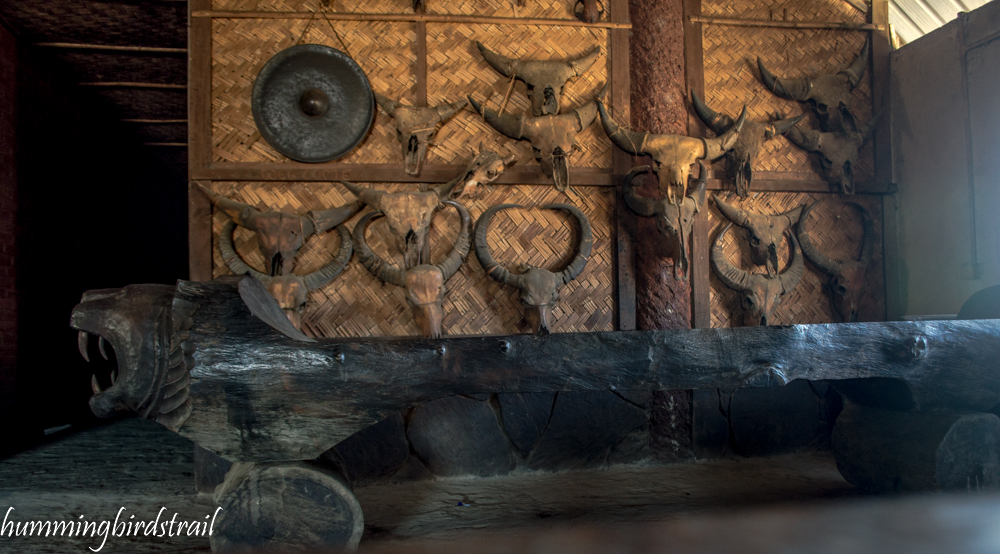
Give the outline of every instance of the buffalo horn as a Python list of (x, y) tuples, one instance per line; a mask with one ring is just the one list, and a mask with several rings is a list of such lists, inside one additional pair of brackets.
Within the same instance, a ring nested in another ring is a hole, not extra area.
[(603, 127), (606, 133), (613, 143), (621, 149), (633, 155), (640, 155), (648, 153), (643, 149), (649, 133), (641, 133), (621, 128), (611, 117), (607, 112), (603, 102), (598, 100), (597, 105)]
[(869, 40), (866, 39), (863, 48), (853, 63), (842, 71), (848, 78), (852, 86), (857, 86), (859, 83), (866, 69), (869, 53)]
[(467, 100), (464, 99), (457, 102), (450, 103), (446, 102), (435, 107), (438, 117), (438, 121), (442, 123), (454, 115), (468, 104)]
[(783, 294), (788, 294), (798, 285), (804, 273), (804, 262), (802, 252), (794, 233), (788, 232), (792, 243), (792, 252), (793, 258), (790, 265), (783, 274), (779, 276), (782, 286)]
[(814, 244), (811, 239), (808, 218), (814, 207), (818, 205), (821, 201), (817, 201), (806, 208), (800, 220), (798, 232), (801, 248), (804, 254), (817, 266), (824, 272), (828, 274), (834, 275), (840, 272), (841, 268), (841, 262), (830, 258), (821, 252)]
[(374, 93), (374, 97), (380, 108), (388, 114), (391, 118), (396, 118), (396, 110), (399, 105), (399, 103), (377, 93)]
[[(339, 207), (318, 211), (313, 211), (308, 214), (315, 228), (313, 232), (318, 233), (325, 232), (344, 223), (356, 214), (361, 208), (363, 204), (359, 201), (354, 201)], [(304, 233), (307, 237), (310, 233)]]
[(338, 276), (347, 266), (351, 258), (353, 251), (353, 247), (350, 234), (344, 225), (337, 225), (337, 229), (340, 235), (340, 247), (338, 253), (332, 261), (325, 266), (302, 277), (306, 285), (308, 290), (314, 290), (323, 286)]
[(627, 206), (635, 213), (642, 216), (651, 216), (655, 214), (656, 200), (638, 195), (635, 191), (635, 187), (632, 183), (635, 177), (642, 173), (651, 172), (651, 167), (646, 165), (633, 168), (626, 176), (623, 183), (623, 197)]
[(523, 120), (521, 116), (515, 116), (509, 113), (501, 114), (493, 110), (483, 107), (470, 96), (468, 98), (477, 113), (480, 113), (486, 122), (497, 131), (513, 139), (519, 140), (523, 138)]
[(520, 289), (523, 287), (523, 277), (519, 275), (514, 275), (492, 257), (487, 241), (487, 234), (491, 218), (500, 210), (511, 208), (523, 208), (516, 204), (501, 204), (492, 207), (485, 211), (476, 222), (474, 240), (476, 256), (486, 273), (493, 279), (504, 284)]
[(703, 138), (705, 149), (705, 153), (704, 158), (711, 160), (719, 158), (735, 145), (746, 119), (746, 106), (744, 105), (740, 115), (733, 126), (723, 134), (714, 138)]
[(759, 57), (757, 61), (761, 79), (765, 86), (772, 92), (782, 98), (804, 102), (808, 100), (810, 95), (810, 86), (808, 80), (804, 79), (788, 79), (778, 78), (767, 69)]
[(520, 62), (503, 56), (492, 51), (486, 48), (481, 42), (477, 41), (476, 44), (481, 54), (489, 65), (506, 77), (510, 77), (514, 74), (518, 73), (517, 69), (519, 68)]
[(593, 244), (593, 236), (591, 226), (589, 220), (583, 212), (574, 206), (566, 204), (557, 203), (543, 206), (542, 209), (555, 209), (564, 210), (568, 212), (576, 218), (580, 227), (580, 233), (578, 246), (576, 255), (567, 267), (558, 274), (563, 284), (567, 284), (581, 274), (585, 267), (589, 259)]
[(726, 202), (716, 195), (713, 195), (717, 205), (720, 210), (727, 219), (741, 227), (748, 228), (752, 225), (748, 212), (743, 209), (739, 209)]
[(452, 249), (447, 258), (437, 265), (443, 275), (445, 282), (458, 271), (468, 254), (470, 246), (470, 217), (468, 212), (461, 204), (449, 200), (442, 203), (454, 206), (459, 213), (461, 222), (459, 233)]
[(710, 108), (700, 99), (696, 93), (692, 89), (691, 94), (692, 105), (697, 115), (706, 125), (711, 130), (717, 135), (722, 135), (733, 125), (734, 121), (730, 116), (716, 112)]
[(732, 289), (740, 291), (747, 291), (751, 286), (751, 275), (747, 272), (734, 266), (724, 254), (721, 241), (732, 225), (732, 223), (727, 223), (714, 242), (710, 258), (712, 264), (718, 277), (727, 286)]
[(600, 46), (596, 46), (580, 57), (566, 62), (569, 68), (574, 72), (575, 76), (579, 76), (590, 68), (598, 58), (601, 50)]
[(805, 114), (794, 117), (779, 119), (771, 122), (768, 128), (769, 138), (775, 136), (784, 134), (788, 131), (804, 118)]
[(880, 111), (874, 115), (859, 131), (863, 137), (864, 143), (867, 143), (879, 121), (881, 117), (883, 112)]
[(221, 256), (229, 269), (236, 275), (249, 274), (265, 284), (271, 279), (267, 275), (254, 269), (244, 262), (235, 249), (232, 239), (232, 235), (237, 224), (230, 219), (225, 225), (221, 231), (219, 238), (219, 248)]
[(340, 181), (345, 187), (365, 204), (376, 210), (381, 210), (381, 199), (386, 192), (366, 187), (362, 187), (346, 181)]
[(785, 135), (788, 140), (797, 146), (807, 151), (816, 152), (819, 148), (821, 132), (810, 129), (803, 130), (797, 127), (793, 127), (788, 130)]
[(370, 212), (361, 218), (354, 229), (354, 236), (359, 260), (366, 269), (379, 279), (384, 282), (399, 286), (405, 287), (404, 272), (392, 266), (379, 256), (373, 252), (367, 244), (364, 236), (368, 223), (373, 219), (384, 216), (383, 212)]
[(254, 230), (253, 220), (262, 213), (248, 204), (241, 203), (224, 197), (212, 191), (200, 184), (197, 185), (209, 199), (215, 207), (223, 211), (238, 225)]

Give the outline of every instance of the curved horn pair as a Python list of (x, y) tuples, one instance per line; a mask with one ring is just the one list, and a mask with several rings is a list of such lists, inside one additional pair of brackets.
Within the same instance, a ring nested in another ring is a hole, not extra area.
[[(799, 225), (799, 237), (802, 251), (810, 260), (827, 274), (836, 275), (842, 271), (844, 260), (833, 260), (818, 250), (811, 239), (808, 221), (808, 217), (811, 212), (822, 200), (809, 205), (802, 215)], [(858, 262), (863, 266), (867, 266), (873, 257), (874, 247), (874, 227), (868, 210), (862, 205), (852, 202), (845, 202), (857, 209), (861, 215), (864, 233), (862, 247)]]
[[(487, 234), (492, 217), (499, 211), (510, 208), (524, 208), (517, 204), (501, 204), (490, 208), (482, 214), (476, 224), (475, 233), (475, 251), (481, 265), (489, 276), (496, 281), (523, 290), (523, 276), (513, 274), (493, 258), (487, 242)], [(580, 275), (585, 267), (592, 251), (593, 237), (591, 226), (588, 218), (576, 207), (566, 204), (547, 204), (541, 209), (558, 209), (567, 211), (576, 218), (580, 226), (580, 238), (574, 258), (562, 271), (557, 274), (563, 285), (567, 284)]]
[[(700, 99), (696, 93), (692, 90), (691, 95), (692, 105), (697, 115), (706, 125), (710, 130), (718, 136), (726, 133), (733, 126), (735, 122), (730, 116), (716, 112), (710, 108)], [(767, 138), (783, 134), (796, 125), (799, 121), (805, 117), (804, 114), (795, 117), (778, 119), (767, 124)]]
[[(651, 137), (656, 135), (652, 133), (638, 132), (622, 128), (608, 113), (602, 101), (596, 100), (598, 110), (604, 130), (614, 144), (621, 149), (633, 155), (653, 154), (646, 146), (647, 142)], [(727, 131), (714, 138), (702, 138), (706, 151), (701, 158), (714, 159), (720, 157), (735, 144), (746, 119), (746, 106), (744, 106), (739, 117)]]
[[(452, 103), (446, 102), (432, 108), (437, 112), (439, 122), (443, 122), (455, 114), (467, 105), (466, 99), (461, 101)], [(373, 93), (380, 108), (384, 111), (391, 117), (395, 119), (397, 116), (397, 110), (402, 104), (378, 93)]]
[[(336, 227), (339, 232), (341, 241), (338, 253), (331, 262), (317, 270), (301, 277), (310, 291), (324, 286), (345, 270), (353, 254), (353, 246), (349, 232), (342, 224)], [(271, 277), (250, 267), (237, 253), (232, 240), (232, 235), (237, 224), (231, 220), (224, 225), (219, 237), (219, 249), (224, 261), (231, 271), (236, 275), (249, 274), (258, 280), (266, 284), (271, 281)]]
[(596, 46), (589, 51), (577, 58), (563, 61), (521, 60), (514, 60), (487, 49), (481, 42), (477, 41), (476, 46), (489, 65), (506, 77), (532, 78), (536, 67), (545, 67), (541, 64), (549, 65), (556, 64), (566, 66), (560, 77), (567, 79), (578, 76), (591, 67), (596, 60), (600, 53), (600, 47)]
[[(813, 88), (808, 78), (788, 79), (777, 77), (764, 66), (762, 61), (758, 56), (757, 63), (762, 81), (768, 89), (778, 96), (788, 99), (804, 102), (812, 98)], [(852, 87), (857, 86), (866, 69), (869, 51), (869, 42), (866, 38), (864, 46), (856, 59), (851, 65), (839, 72), (844, 74), (848, 79)]]
[[(405, 287), (405, 272), (389, 263), (371, 250), (366, 241), (365, 234), (368, 224), (374, 219), (384, 216), (383, 212), (372, 212), (365, 215), (355, 227), (353, 234), (357, 247), (359, 260), (365, 268), (383, 282)], [(459, 233), (453, 248), (445, 260), (436, 265), (441, 271), (446, 281), (457, 272), (468, 253), (470, 248), (470, 217), (467, 210), (459, 203), (452, 201), (446, 201), (442, 203), (454, 206), (459, 213), (461, 221)]]
[[(724, 254), (722, 244), (722, 239), (734, 223), (729, 222), (718, 235), (712, 248), (710, 259), (716, 270), (716, 274), (725, 285), (735, 290), (746, 291), (753, 287), (753, 280), (767, 278), (763, 275), (752, 274), (733, 265)], [(787, 270), (776, 277), (781, 281), (783, 292), (788, 293), (796, 287), (804, 274), (804, 263), (800, 247), (794, 233), (789, 233), (793, 248), (793, 258)]]
[(204, 186), (196, 183), (197, 185), (209, 199), (215, 207), (223, 211), (238, 225), (254, 230), (254, 219), (261, 215), (261, 211), (249, 205), (229, 199), (212, 191)]
[(362, 202), (377, 211), (382, 209), (382, 198), (386, 192), (366, 187), (362, 187), (346, 181), (341, 180), (340, 183), (343, 185)]

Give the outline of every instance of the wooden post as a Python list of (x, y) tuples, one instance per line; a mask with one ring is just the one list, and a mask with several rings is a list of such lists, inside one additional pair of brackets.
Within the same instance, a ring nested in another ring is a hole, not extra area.
[(196, 185), (211, 187), (211, 181), (192, 181), (188, 187), (188, 198), (189, 202), (188, 211), (189, 279), (193, 281), (208, 281), (212, 279), (213, 240), (212, 235), (212, 206), (210, 201)]
[[(706, 328), (711, 326), (709, 253), (710, 245), (709, 237), (710, 229), (707, 210), (703, 210), (701, 214), (696, 217), (692, 231), (691, 260), (691, 281), (692, 328)], [(702, 36), (702, 24), (693, 19), (701, 15), (701, 0), (684, 0), (685, 18), (685, 65), (687, 98), (693, 90), (704, 99), (704, 66)], [(706, 129), (702, 121), (692, 113), (688, 115), (687, 130), (689, 136), (705, 136)]]
[[(636, 218), (622, 202), (620, 187), (616, 192), (616, 247), (615, 252), (617, 304), (618, 321), (616, 326), (617, 330), (636, 330), (636, 302), (634, 246), (632, 239)], [(615, 29), (610, 31), (611, 41), (611, 107), (618, 121), (628, 121), (631, 113), (630, 105), (629, 38), (629, 31), (624, 29)], [(614, 186), (631, 168), (631, 157), (625, 152), (616, 148), (613, 152), (613, 160)], [(624, 23), (628, 21), (628, 0), (612, 0), (610, 18), (612, 22)]]

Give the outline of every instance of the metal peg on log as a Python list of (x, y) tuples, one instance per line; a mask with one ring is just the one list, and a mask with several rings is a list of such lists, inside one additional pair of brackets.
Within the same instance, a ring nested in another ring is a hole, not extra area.
[(930, 491), (975, 491), (1000, 487), (1000, 418), (991, 413), (909, 412), (876, 409), (849, 404), (838, 418), (833, 434), (833, 450), (838, 469), (847, 481), (863, 489), (876, 492)]

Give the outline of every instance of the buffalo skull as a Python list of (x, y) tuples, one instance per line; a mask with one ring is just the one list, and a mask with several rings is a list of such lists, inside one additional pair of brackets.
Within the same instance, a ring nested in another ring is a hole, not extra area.
[(567, 211), (576, 218), (580, 226), (579, 242), (575, 256), (568, 266), (558, 273), (535, 267), (528, 267), (520, 274), (513, 274), (493, 258), (489, 250), (487, 235), (491, 218), (500, 210), (511, 208), (523, 208), (515, 204), (501, 204), (490, 208), (482, 214), (476, 224), (475, 235), (475, 252), (482, 267), (491, 278), (499, 282), (519, 289), (521, 302), (526, 307), (525, 318), (535, 334), (548, 334), (550, 330), (550, 316), (559, 298), (558, 287), (569, 283), (582, 273), (588, 261), (593, 245), (593, 236), (588, 218), (576, 207), (565, 204), (548, 204), (542, 209), (557, 209)]
[(797, 79), (786, 79), (777, 77), (768, 71), (759, 57), (757, 61), (762, 82), (767, 88), (780, 97), (809, 104), (817, 112), (822, 128), (826, 130), (835, 130), (842, 126), (842, 111), (851, 108), (851, 92), (859, 83), (866, 69), (869, 52), (869, 43), (867, 39), (861, 51), (851, 65), (837, 73)]
[(593, 65), (600, 53), (600, 47), (595, 47), (581, 57), (564, 61), (548, 61), (514, 60), (503, 56), (489, 50), (481, 43), (477, 41), (476, 45), (484, 58), (492, 67), (506, 77), (515, 78), (525, 82), (528, 96), (532, 105), (532, 115), (536, 117), (547, 115), (557, 115), (561, 112), (560, 104), (564, 86), (568, 80), (581, 75)]
[(707, 169), (702, 161), (698, 160), (700, 171), (699, 178), (691, 195), (685, 197), (681, 204), (674, 204), (665, 199), (655, 199), (638, 195), (635, 190), (633, 180), (637, 175), (651, 171), (650, 166), (640, 166), (632, 169), (627, 175), (623, 184), (623, 197), (626, 204), (632, 211), (641, 216), (655, 217), (656, 226), (664, 240), (678, 245), (680, 258), (674, 266), (675, 276), (679, 279), (687, 279), (689, 263), (688, 248), (688, 239), (691, 235), (694, 216), (703, 208), (706, 198), (706, 187)]
[(509, 167), (515, 164), (514, 156), (512, 155), (505, 159), (500, 157), (497, 153), (484, 149), (482, 143), (480, 143), (479, 151), (463, 172), (448, 182), (440, 185), (428, 188), (436, 193), (441, 200), (456, 200), (464, 196), (472, 194), (479, 185), (485, 185), (494, 181)]
[(436, 265), (424, 264), (409, 268), (398, 268), (391, 265), (372, 251), (365, 241), (365, 231), (370, 221), (383, 215), (380, 211), (367, 214), (359, 221), (354, 230), (354, 238), (357, 244), (358, 257), (363, 266), (381, 281), (405, 288), (408, 305), (412, 307), (414, 319), (421, 329), (425, 338), (440, 338), (443, 318), (443, 298), (445, 291), (445, 284), (458, 270), (469, 252), (470, 244), (470, 216), (465, 208), (453, 201), (444, 201), (456, 208), (460, 214), (461, 224), (459, 234), (451, 251), (444, 261)]
[(416, 176), (420, 173), (421, 166), (426, 156), (428, 144), (437, 131), (440, 125), (466, 106), (467, 101), (463, 100), (459, 102), (442, 104), (434, 108), (405, 106), (375, 92), (375, 98), (379, 106), (383, 110), (396, 121), (397, 137), (401, 144), (405, 170), (407, 174)]
[[(799, 122), (805, 115), (764, 123), (753, 121), (746, 121), (732, 150), (727, 153), (727, 173), (735, 183), (737, 195), (746, 198), (753, 179), (753, 162), (764, 142), (784, 133)], [(718, 113), (711, 109), (692, 90), (691, 97), (694, 111), (710, 130), (718, 136), (722, 136), (736, 123), (729, 115)]]
[(358, 197), (361, 201), (386, 217), (390, 228), (397, 241), (397, 246), (404, 257), (404, 268), (411, 268), (423, 263), (422, 257), (432, 217), (440, 202), (437, 192), (404, 192), (392, 193), (360, 186), (344, 181), (340, 182)]
[(751, 258), (754, 264), (765, 266), (769, 277), (777, 276), (778, 261), (777, 248), (786, 230), (799, 220), (802, 210), (802, 205), (784, 213), (775, 215), (757, 214), (736, 208), (714, 195), (717, 205), (724, 216), (732, 222), (741, 227), (746, 229), (751, 250)]
[[(715, 138), (696, 138), (684, 136), (637, 132), (622, 128), (611, 118), (602, 102), (598, 99), (597, 104), (603, 128), (613, 143), (619, 148), (633, 155), (650, 155), (653, 160), (653, 171), (659, 179), (660, 189), (672, 204), (681, 204), (687, 195), (687, 186), (691, 164), (698, 160), (716, 160), (735, 146), (746, 118), (745, 106), (738, 119), (727, 132)], [(680, 189), (681, 194), (676, 194), (674, 189)]]
[(842, 194), (854, 194), (854, 184), (853, 168), (857, 162), (859, 151), (867, 142), (877, 124), (880, 114), (875, 115), (865, 126), (858, 128), (851, 113), (845, 109), (842, 115), (843, 127), (833, 132), (822, 132), (814, 130), (802, 130), (796, 127), (789, 130), (786, 135), (790, 142), (805, 150), (819, 154), (824, 176), (828, 182), (838, 186)]
[(562, 115), (545, 115), (538, 117), (522, 115), (500, 114), (493, 110), (483, 107), (471, 97), (469, 99), (476, 111), (482, 114), (487, 123), (496, 130), (513, 139), (530, 141), (534, 155), (544, 174), (552, 178), (556, 189), (564, 193), (568, 185), (568, 157), (574, 148), (579, 149), (576, 143), (576, 136), (592, 124), (597, 114), (595, 102), (593, 101)]
[(874, 228), (868, 211), (861, 205), (851, 202), (846, 203), (859, 210), (862, 218), (864, 236), (859, 259), (834, 260), (821, 253), (811, 239), (808, 224), (808, 217), (812, 210), (820, 202), (816, 202), (806, 209), (799, 224), (799, 236), (803, 253), (809, 260), (829, 276), (828, 285), (835, 308), (844, 323), (857, 321), (860, 296), (867, 268), (873, 256), (874, 244)]
[(712, 266), (720, 280), (728, 287), (741, 292), (745, 326), (770, 326), (770, 319), (774, 310), (787, 295), (798, 285), (804, 272), (804, 263), (798, 242), (793, 234), (789, 234), (793, 248), (793, 259), (784, 273), (771, 277), (760, 274), (752, 274), (736, 267), (726, 258), (722, 248), (721, 240), (733, 223), (728, 223), (716, 239), (711, 252)]

